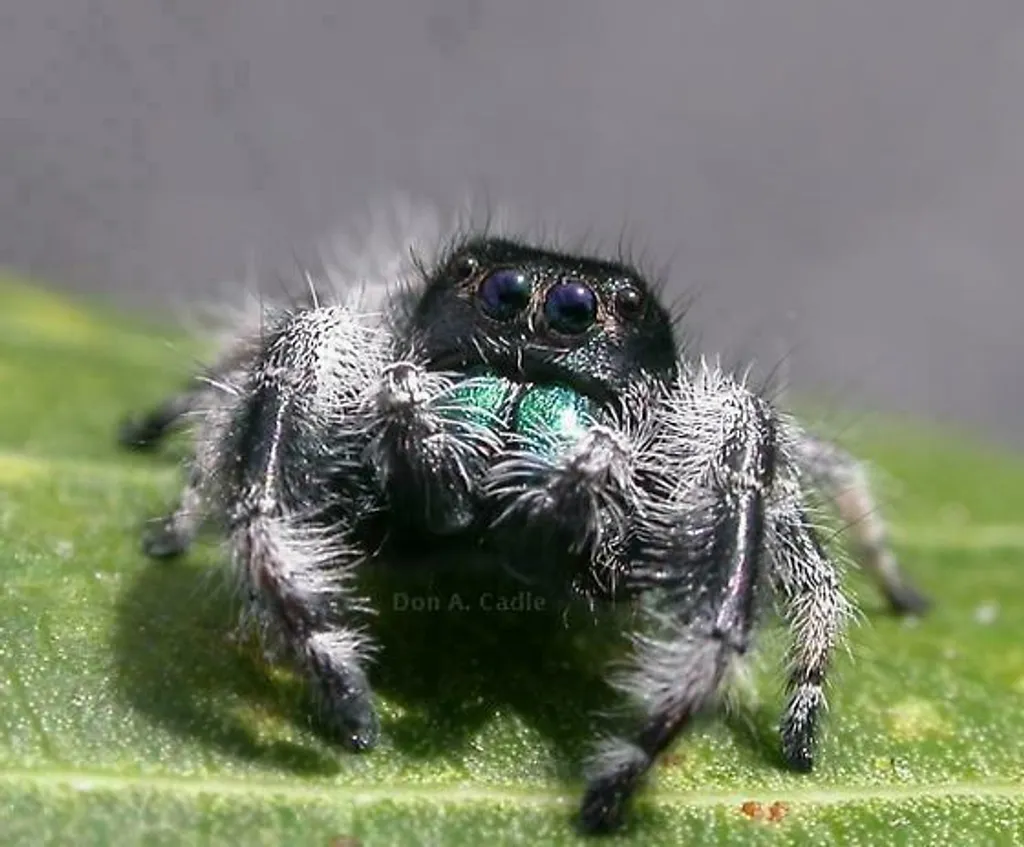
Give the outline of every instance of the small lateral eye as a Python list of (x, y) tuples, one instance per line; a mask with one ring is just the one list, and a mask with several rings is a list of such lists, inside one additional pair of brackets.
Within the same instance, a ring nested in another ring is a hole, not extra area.
[(630, 284), (627, 284), (617, 290), (614, 296), (614, 300), (616, 312), (622, 317), (626, 319), (636, 318), (641, 313), (644, 303), (643, 293), (636, 287)]
[(451, 275), (455, 281), (464, 281), (480, 270), (480, 260), (475, 257), (467, 253), (463, 253), (454, 258), (451, 265)]
[(573, 280), (565, 280), (553, 286), (549, 291), (545, 300), (544, 311), (549, 327), (560, 333), (573, 335), (585, 332), (596, 321), (598, 304), (597, 297), (591, 288), (581, 282)]
[(532, 293), (531, 279), (525, 274), (515, 269), (502, 269), (491, 274), (484, 279), (480, 286), (478, 294), (483, 311), (489, 316), (497, 320), (508, 320), (528, 306)]

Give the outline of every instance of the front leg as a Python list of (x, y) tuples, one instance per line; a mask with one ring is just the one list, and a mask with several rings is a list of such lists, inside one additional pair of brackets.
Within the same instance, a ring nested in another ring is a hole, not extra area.
[(369, 439), (363, 461), (371, 469), (381, 496), (388, 504), (392, 522), (443, 535), (466, 530), (477, 517), (477, 497), (490, 459), (501, 449), (500, 411), (506, 400), (507, 386), (497, 380), (431, 372), (415, 360), (407, 359), (390, 364), (383, 370), (376, 391), (376, 403), (363, 425)]
[[(747, 651), (753, 624), (765, 528), (765, 509), (775, 470), (777, 426), (765, 404), (737, 387), (720, 386), (697, 397), (680, 392), (667, 409), (669, 436), (651, 459), (661, 465), (668, 496), (662, 519), (648, 525), (640, 561), (634, 567), (633, 582), (652, 603), (653, 631), (640, 636), (632, 669), (618, 683), (641, 706), (640, 726), (632, 738), (612, 740), (594, 760), (581, 810), (581, 823), (587, 831), (605, 831), (619, 826), (626, 805), (658, 757), (701, 710), (712, 702), (734, 660)], [(707, 460), (696, 479), (683, 470), (680, 458), (697, 456)], [(686, 440), (713, 433), (719, 436), (703, 443)]]

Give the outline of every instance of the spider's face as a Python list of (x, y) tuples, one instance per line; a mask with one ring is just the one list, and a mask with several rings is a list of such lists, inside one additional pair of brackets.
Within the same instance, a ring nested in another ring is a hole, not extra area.
[(464, 370), (483, 364), (512, 381), (565, 385), (601, 403), (614, 398), (640, 374), (668, 379), (675, 371), (676, 349), (671, 318), (644, 280), (624, 265), (552, 252), (502, 239), (481, 239), (465, 245), (435, 274), (413, 312), (413, 331), (434, 369)]

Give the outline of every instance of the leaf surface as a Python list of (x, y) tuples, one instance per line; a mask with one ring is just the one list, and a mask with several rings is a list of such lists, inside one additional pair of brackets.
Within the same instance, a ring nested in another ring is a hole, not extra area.
[[(380, 625), (386, 649), (373, 675), (383, 701), (384, 741), (366, 756), (342, 753), (316, 728), (301, 680), (264, 660), (251, 642), (234, 638), (235, 611), (214, 544), (203, 544), (177, 564), (150, 564), (139, 552), (139, 527), (170, 504), (179, 483), (173, 456), (124, 454), (113, 445), (120, 418), (160, 399), (189, 371), (194, 351), (183, 338), (10, 281), (0, 291), (0, 844), (154, 844), (469, 845), (586, 843), (570, 827), (579, 796), (578, 759), (595, 732), (592, 712), (609, 704), (593, 658), (606, 647), (587, 628), (561, 627), (526, 613), (447, 615), (382, 610)], [(1024, 591), (1024, 461), (908, 424), (867, 431), (849, 444), (878, 464), (896, 548), (910, 573), (937, 600), (934, 612), (921, 622), (890, 619), (866, 579), (851, 573), (850, 585), (864, 613), (835, 669), (828, 724), (815, 773), (797, 776), (779, 768), (775, 728), (781, 705), (777, 649), (770, 634), (749, 695), (732, 714), (705, 719), (675, 747), (635, 806), (628, 830), (608, 842), (644, 844), (919, 844), (1024, 844)]]

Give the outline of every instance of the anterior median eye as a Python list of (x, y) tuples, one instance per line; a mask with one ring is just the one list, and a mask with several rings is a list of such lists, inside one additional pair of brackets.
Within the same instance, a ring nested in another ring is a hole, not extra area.
[(484, 279), (479, 288), (479, 296), (483, 310), (489, 316), (498, 320), (507, 320), (528, 306), (532, 290), (531, 282), (527, 274), (511, 269), (497, 270)]
[(545, 316), (550, 327), (558, 332), (566, 334), (578, 334), (587, 330), (596, 321), (597, 311), (597, 297), (589, 286), (577, 281), (566, 280), (555, 285), (548, 292), (544, 307)]

